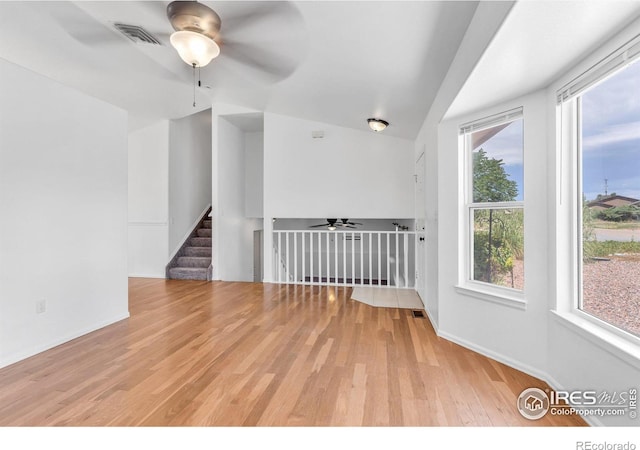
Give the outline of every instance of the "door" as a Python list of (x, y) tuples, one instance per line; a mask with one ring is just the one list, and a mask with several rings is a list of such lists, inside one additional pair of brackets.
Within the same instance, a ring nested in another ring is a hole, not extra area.
[(416, 242), (416, 289), (425, 304), (426, 302), (425, 295), (426, 291), (425, 289), (426, 267), (425, 263), (426, 253), (426, 238), (425, 234), (426, 220), (426, 206), (425, 185), (424, 181), (426, 168), (425, 163), (425, 153), (423, 151), (417, 160), (415, 166), (415, 210)]

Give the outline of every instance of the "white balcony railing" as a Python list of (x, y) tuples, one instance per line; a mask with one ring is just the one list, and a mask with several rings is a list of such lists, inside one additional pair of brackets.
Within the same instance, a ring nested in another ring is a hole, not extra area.
[(282, 230), (273, 232), (274, 281), (279, 283), (302, 284), (323, 284), (357, 286), (361, 285), (380, 286), (392, 286), (400, 288), (415, 287), (415, 232), (403, 231), (332, 231)]

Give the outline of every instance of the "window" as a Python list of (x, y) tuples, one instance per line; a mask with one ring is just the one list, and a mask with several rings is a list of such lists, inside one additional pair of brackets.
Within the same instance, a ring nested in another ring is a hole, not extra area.
[(578, 258), (581, 267), (579, 309), (621, 329), (640, 337), (640, 62), (636, 61), (630, 66), (621, 70), (581, 95), (577, 101), (579, 125), (579, 179), (582, 202), (582, 213), (579, 217), (582, 234), (580, 239), (581, 253)]
[(576, 220), (575, 237), (575, 261), (577, 285), (573, 308), (574, 313), (594, 321), (603, 327), (622, 335), (640, 337), (640, 61), (637, 57), (640, 52), (640, 35), (620, 48), (559, 91), (558, 100), (561, 105), (563, 142), (569, 143), (574, 155), (574, 212)]
[(524, 248), (523, 129), (522, 108), (510, 111), (462, 126), (461, 133), (464, 137), (464, 148), (467, 161), (466, 180), (466, 204), (468, 247), (467, 269), (465, 276), (467, 281), (522, 291), (524, 287)]

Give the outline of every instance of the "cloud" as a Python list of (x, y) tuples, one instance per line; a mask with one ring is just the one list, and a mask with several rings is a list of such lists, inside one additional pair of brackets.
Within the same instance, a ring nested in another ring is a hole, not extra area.
[(640, 140), (640, 121), (635, 121), (606, 127), (603, 131), (591, 135), (584, 138), (582, 146), (584, 151), (588, 151), (600, 149), (604, 146), (612, 144), (637, 140)]
[(489, 158), (501, 159), (506, 166), (513, 165), (521, 165), (523, 162), (523, 120), (516, 120), (482, 145)]

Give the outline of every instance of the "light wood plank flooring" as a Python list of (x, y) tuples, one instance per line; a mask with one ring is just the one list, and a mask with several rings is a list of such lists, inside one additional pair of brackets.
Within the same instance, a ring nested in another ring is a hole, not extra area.
[(361, 426), (514, 426), (585, 425), (579, 417), (547, 417), (534, 423), (521, 417), (515, 407), (517, 395), (526, 387), (546, 387), (543, 382), (435, 336), (428, 320), (413, 317), (410, 310), (372, 307), (350, 299), (351, 289), (345, 288), (167, 280), (130, 279), (130, 318), (0, 370), (0, 425), (135, 426)]

